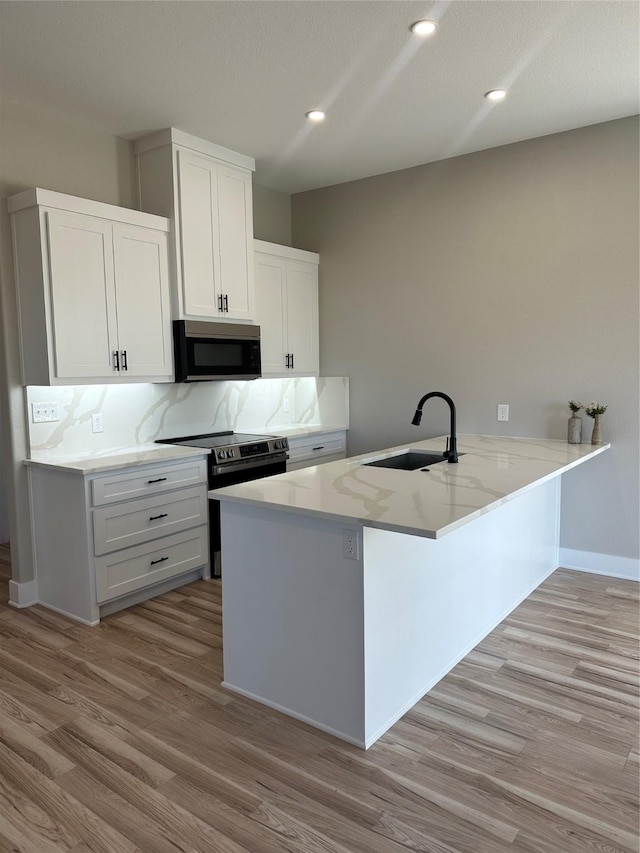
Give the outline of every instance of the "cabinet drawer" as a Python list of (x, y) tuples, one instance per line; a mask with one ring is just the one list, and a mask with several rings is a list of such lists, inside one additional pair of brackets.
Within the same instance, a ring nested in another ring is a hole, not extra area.
[(294, 461), (288, 460), (287, 465), (287, 471), (289, 472), (298, 470), (316, 465), (324, 464), (345, 458), (345, 452), (326, 456), (324, 455), (318, 458), (298, 459), (300, 460)]
[(93, 510), (94, 547), (96, 555), (104, 554), (207, 523), (207, 487), (202, 485), (148, 498), (142, 498)]
[(208, 563), (208, 538), (206, 525), (184, 532), (165, 537), (161, 540), (130, 548), (105, 556), (97, 558), (95, 562), (97, 601), (101, 603), (203, 566)]
[(317, 462), (324, 461), (323, 457), (342, 458), (346, 452), (346, 435), (345, 431), (341, 431), (311, 436), (306, 436), (302, 438), (289, 438), (289, 456), (291, 464), (308, 461), (309, 466)]
[(109, 504), (128, 499), (152, 495), (173, 489), (202, 483), (206, 483), (206, 459), (196, 459), (186, 462), (151, 467), (125, 473), (114, 473), (91, 481), (92, 501), (94, 506)]

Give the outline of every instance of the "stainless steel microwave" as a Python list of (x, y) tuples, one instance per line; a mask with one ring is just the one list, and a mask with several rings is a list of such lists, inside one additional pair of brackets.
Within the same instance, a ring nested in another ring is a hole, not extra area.
[(175, 382), (185, 382), (215, 380), (252, 380), (261, 376), (260, 326), (254, 325), (223, 323), (203, 321), (175, 320), (173, 325), (174, 339)]

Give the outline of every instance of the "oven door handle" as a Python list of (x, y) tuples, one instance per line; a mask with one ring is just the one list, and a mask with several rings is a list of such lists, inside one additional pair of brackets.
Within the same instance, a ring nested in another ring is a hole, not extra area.
[[(249, 459), (232, 463), (217, 465), (211, 467), (211, 474), (214, 476), (244, 471), (261, 467), (266, 467), (274, 463), (285, 461), (289, 458), (287, 453), (273, 453), (275, 454), (264, 455), (257, 459)], [(216, 488), (215, 483), (210, 483), (210, 488)]]

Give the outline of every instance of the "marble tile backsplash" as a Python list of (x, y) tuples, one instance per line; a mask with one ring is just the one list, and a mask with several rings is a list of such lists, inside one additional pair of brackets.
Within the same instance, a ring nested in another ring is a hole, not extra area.
[[(31, 453), (60, 453), (98, 451), (120, 447), (129, 447), (179, 435), (228, 430), (255, 430), (276, 431), (277, 427), (300, 424), (338, 426), (348, 426), (348, 402), (349, 386), (347, 377), (325, 377), (321, 378), (261, 379), (253, 381), (211, 382), (184, 384), (150, 384), (28, 387), (26, 395)], [(58, 403), (60, 420), (52, 423), (32, 423), (32, 403)], [(92, 433), (92, 414), (103, 414), (104, 432)]]

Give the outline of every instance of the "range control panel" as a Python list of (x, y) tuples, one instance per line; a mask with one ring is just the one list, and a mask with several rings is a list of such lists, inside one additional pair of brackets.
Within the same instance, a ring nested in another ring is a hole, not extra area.
[(245, 443), (218, 448), (214, 450), (216, 460), (220, 462), (228, 462), (236, 460), (255, 458), (268, 455), (275, 452), (279, 452), (288, 451), (289, 447), (287, 438), (273, 438), (275, 439), (263, 440), (251, 443)]

